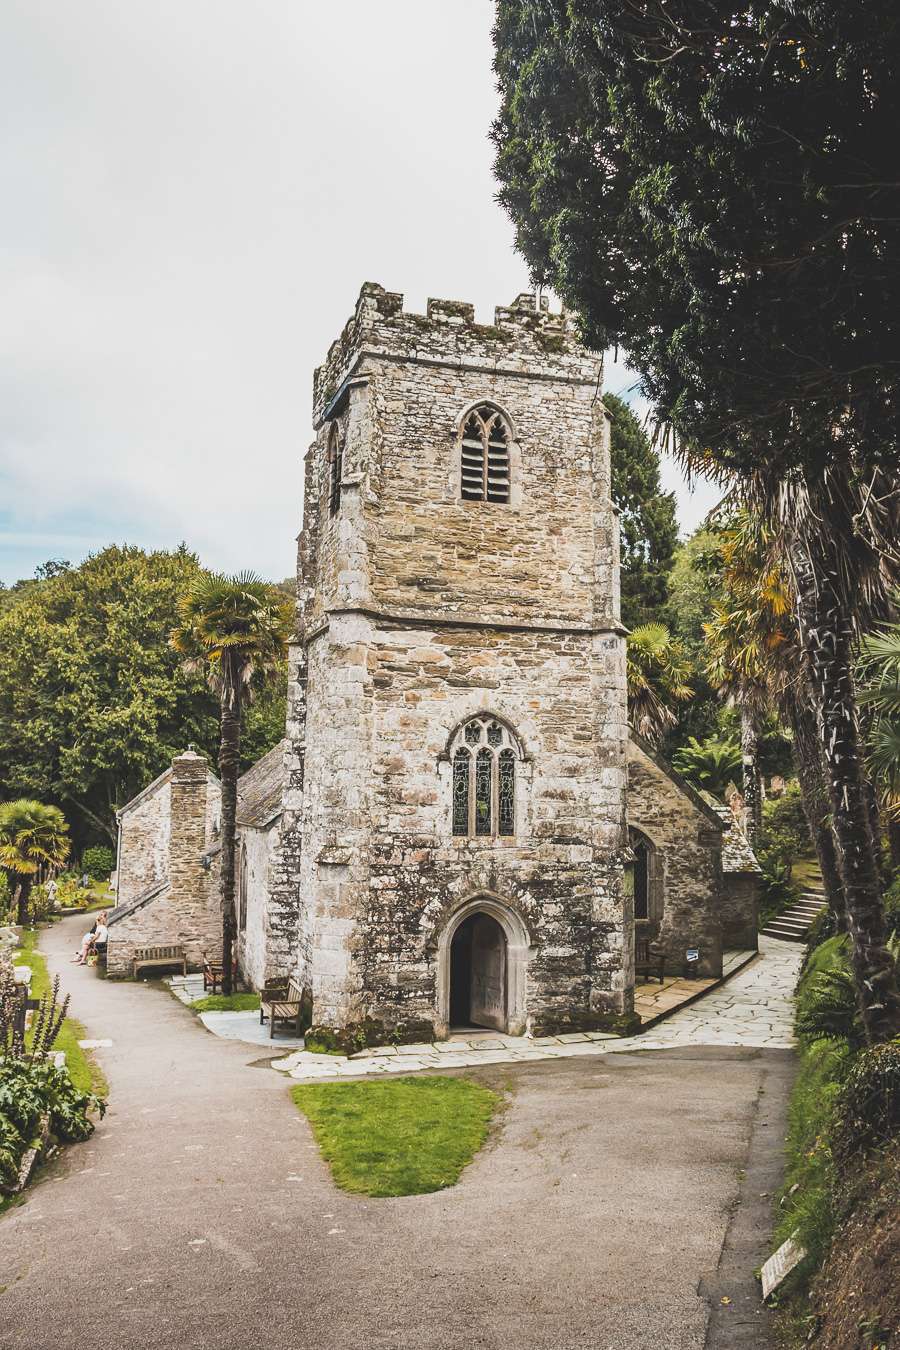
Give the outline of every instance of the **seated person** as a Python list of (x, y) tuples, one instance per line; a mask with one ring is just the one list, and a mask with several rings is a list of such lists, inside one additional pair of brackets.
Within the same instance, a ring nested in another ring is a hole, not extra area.
[(88, 949), (87, 956), (93, 955), (95, 957), (105, 954), (108, 937), (108, 930), (105, 923), (98, 923), (97, 927)]
[(86, 960), (88, 949), (102, 927), (104, 943), (107, 936), (106, 922), (107, 912), (101, 911), (89, 932), (84, 936), (80, 948), (73, 959), (73, 963), (84, 964)]

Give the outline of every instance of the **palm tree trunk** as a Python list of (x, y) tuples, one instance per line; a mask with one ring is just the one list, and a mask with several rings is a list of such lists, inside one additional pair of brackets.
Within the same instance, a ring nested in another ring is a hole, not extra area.
[(851, 962), (870, 1045), (885, 1041), (900, 1033), (900, 998), (897, 991), (893, 959), (886, 947), (886, 928), (880, 871), (877, 865), (852, 672), (852, 624), (841, 603), (841, 578), (828, 541), (820, 535), (793, 544), (792, 559), (797, 591), (798, 625), (808, 661), (808, 671), (822, 747), (827, 791), (831, 807), (852, 948)]
[(222, 992), (227, 996), (232, 993), (232, 965), (236, 932), (234, 899), (235, 891), (235, 848), (237, 784), (239, 772), (241, 732), (241, 713), (238, 693), (232, 702), (228, 697), (229, 686), (233, 689), (232, 682), (225, 680), (223, 684), (219, 769), (222, 790), (221, 805), (221, 858), (222, 913), (223, 927), (222, 960)]
[(814, 718), (809, 706), (806, 691), (791, 685), (782, 697), (782, 711), (793, 733), (792, 756), (800, 790), (803, 808), (816, 854), (828, 903), (834, 917), (836, 933), (847, 932), (847, 916), (833, 830), (825, 818), (829, 811), (825, 789), (821, 747)]
[(892, 872), (892, 880), (896, 880), (900, 875), (900, 817), (896, 813), (896, 808), (889, 805), (885, 810), (889, 843)]
[(33, 879), (30, 874), (24, 874), (21, 878), (18, 893), (18, 899), (17, 922), (21, 927), (28, 923), (28, 912)]
[(756, 848), (758, 834), (761, 827), (761, 796), (758, 751), (757, 717), (747, 703), (741, 703), (741, 739), (745, 809), (746, 836), (751, 848)]

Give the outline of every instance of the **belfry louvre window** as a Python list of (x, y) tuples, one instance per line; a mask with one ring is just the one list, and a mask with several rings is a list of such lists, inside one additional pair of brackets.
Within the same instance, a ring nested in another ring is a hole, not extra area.
[(335, 516), (340, 508), (341, 481), (343, 476), (342, 460), (343, 456), (339, 427), (337, 422), (332, 424), (328, 446), (329, 479), (328, 486), (328, 506), (329, 516)]
[(472, 411), (464, 426), (461, 448), (461, 496), (463, 500), (508, 503), (510, 492), (509, 452), (509, 431), (502, 414), (489, 407), (485, 406)]
[(452, 754), (452, 829), (454, 836), (472, 836), (476, 837), (513, 836), (515, 832), (515, 780), (518, 752), (514, 738), (507, 728), (492, 718), (487, 717), (468, 722), (454, 740)]

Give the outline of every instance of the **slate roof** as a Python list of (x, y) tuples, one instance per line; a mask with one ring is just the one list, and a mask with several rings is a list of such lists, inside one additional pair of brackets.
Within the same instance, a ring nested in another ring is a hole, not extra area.
[(761, 873), (762, 870), (753, 851), (740, 828), (737, 819), (728, 806), (719, 805), (708, 794), (704, 795), (725, 824), (722, 842), (722, 865), (724, 873)]
[(239, 824), (255, 828), (266, 828), (282, 811), (283, 768), (285, 741), (281, 741), (238, 780), (238, 790), (236, 820)]

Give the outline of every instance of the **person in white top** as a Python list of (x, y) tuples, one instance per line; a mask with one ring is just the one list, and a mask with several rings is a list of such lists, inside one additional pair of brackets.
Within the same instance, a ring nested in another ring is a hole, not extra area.
[(106, 925), (107, 911), (102, 911), (98, 916), (91, 930), (84, 937), (80, 947), (71, 963), (85, 964), (87, 958), (88, 948), (99, 940), (105, 945), (108, 935)]

